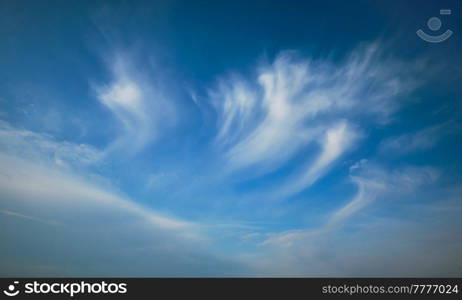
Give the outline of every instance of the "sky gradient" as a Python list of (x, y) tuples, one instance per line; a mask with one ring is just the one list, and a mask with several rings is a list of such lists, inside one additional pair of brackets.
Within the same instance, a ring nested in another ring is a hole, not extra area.
[[(165, 276), (169, 277), (226, 276), (332, 276), (462, 276), (462, 98), (462, 41), (459, 31), (462, 25), (462, 1), (455, 1), (234, 1), (52, 1), (5, 1), (0, 1), (0, 261), (0, 276)], [(426, 43), (415, 34), (419, 28), (430, 32), (425, 23), (431, 16), (439, 16), (443, 23), (438, 34), (450, 28), (455, 34), (442, 43)], [(452, 9), (452, 15), (440, 16), (439, 9)]]

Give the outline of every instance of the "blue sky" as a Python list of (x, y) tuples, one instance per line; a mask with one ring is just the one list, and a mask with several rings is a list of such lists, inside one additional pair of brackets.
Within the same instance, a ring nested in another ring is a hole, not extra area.
[[(461, 276), (462, 231), (461, 88), (462, 71), (461, 38), (458, 33), (461, 26), (461, 1), (352, 1), (235, 1), (226, 4), (215, 1), (34, 1), (1, 1), (0, 6), (0, 240), (0, 276)], [(447, 41), (435, 44), (422, 41), (415, 33), (434, 15), (444, 22), (438, 34), (450, 28), (454, 33)], [(439, 16), (439, 9), (452, 9), (451, 16)]]

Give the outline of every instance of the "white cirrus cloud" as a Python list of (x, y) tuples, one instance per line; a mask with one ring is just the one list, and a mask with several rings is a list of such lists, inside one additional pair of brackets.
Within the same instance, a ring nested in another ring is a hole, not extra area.
[(299, 168), (298, 172), (293, 178), (289, 178), (289, 182), (284, 186), (280, 188), (279, 193), (280, 196), (293, 194), (298, 192), (311, 185), (326, 173), (334, 162), (343, 154), (348, 150), (349, 150), (359, 137), (359, 134), (349, 126), (347, 122), (343, 121), (336, 124), (327, 130), (321, 140), (319, 141), (321, 150), (314, 161), (310, 161), (304, 166)]
[(121, 124), (121, 131), (117, 138), (110, 146), (108, 151), (115, 150), (122, 150), (128, 153), (135, 153), (141, 150), (151, 142), (161, 137), (164, 131), (172, 126), (176, 121), (175, 109), (172, 103), (166, 97), (162, 86), (156, 81), (156, 77), (160, 76), (160, 72), (156, 72), (150, 63), (143, 62), (139, 62), (134, 55), (130, 55), (126, 53), (116, 53), (108, 62), (108, 66), (112, 78), (110, 82), (106, 84), (92, 84), (98, 99), (101, 103), (111, 111)]
[(35, 162), (44, 162), (51, 163), (58, 167), (69, 169), (80, 169), (91, 166), (98, 163), (103, 155), (102, 151), (88, 144), (81, 144), (58, 140), (54, 137), (45, 133), (36, 132), (22, 128), (15, 127), (4, 121), (0, 121), (0, 151), (4, 153), (22, 157)]
[(329, 60), (314, 60), (301, 58), (299, 54), (293, 51), (281, 52), (271, 64), (262, 65), (256, 69), (254, 78), (235, 75), (220, 80), (217, 88), (209, 90), (209, 97), (216, 108), (218, 127), (216, 139), (226, 161), (227, 170), (232, 172), (243, 169), (253, 168), (260, 175), (278, 169), (310, 145), (321, 144), (317, 160), (306, 157), (311, 165), (304, 165), (295, 172), (301, 177), (294, 180), (292, 189), (294, 193), (312, 184), (324, 174), (343, 153), (355, 145), (361, 132), (360, 120), (365, 119), (370, 123), (387, 123), (395, 110), (401, 105), (399, 100), (407, 96), (418, 84), (417, 80), (411, 76), (414, 70), (420, 68), (418, 64), (407, 64), (388, 56), (380, 49), (378, 43), (357, 48), (339, 64)]
[(452, 121), (448, 121), (443, 123), (424, 128), (412, 133), (407, 133), (385, 139), (381, 144), (379, 151), (384, 154), (390, 155), (388, 154), (402, 155), (418, 151), (423, 151), (428, 150), (436, 146), (439, 141), (446, 136), (461, 128), (459, 125)]

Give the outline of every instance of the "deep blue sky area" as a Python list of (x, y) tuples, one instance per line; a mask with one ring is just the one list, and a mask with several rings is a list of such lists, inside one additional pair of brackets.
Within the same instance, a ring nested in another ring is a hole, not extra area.
[[(0, 229), (0, 276), (334, 276), (461, 276), (462, 180), (461, 138), (462, 120), (462, 1), (22, 1), (0, 0)], [(425, 41), (416, 33), (420, 29), (429, 35), (446, 38), (436, 43)], [(438, 28), (429, 29), (427, 21), (431, 18)]]

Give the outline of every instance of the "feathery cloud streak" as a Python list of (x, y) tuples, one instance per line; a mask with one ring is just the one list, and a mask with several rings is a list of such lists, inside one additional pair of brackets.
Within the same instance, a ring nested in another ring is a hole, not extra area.
[(344, 153), (355, 145), (361, 135), (360, 121), (366, 118), (368, 123), (386, 123), (400, 104), (400, 100), (416, 87), (417, 82), (411, 78), (412, 68), (405, 69), (404, 64), (383, 54), (376, 43), (358, 48), (340, 64), (335, 64), (327, 60), (313, 60), (300, 58), (297, 53), (288, 51), (280, 53), (272, 64), (259, 66), (255, 78), (246, 79), (235, 75), (229, 79), (222, 79), (217, 88), (210, 91), (209, 96), (215, 105), (218, 116), (218, 131), (216, 139), (218, 146), (222, 149), (230, 171), (251, 168), (257, 169), (260, 175), (278, 169), (303, 150), (312, 145), (320, 145), (319, 153), (313, 158), (308, 156), (305, 164), (296, 171), (298, 178), (293, 179), (283, 190), (283, 194), (295, 193), (312, 184), (322, 176)]
[(112, 76), (112, 81), (108, 84), (94, 84), (94, 89), (99, 100), (102, 104), (110, 110), (122, 125), (122, 131), (113, 143), (108, 150), (122, 150), (135, 153), (141, 150), (151, 142), (162, 136), (163, 132), (175, 123), (175, 119), (174, 106), (164, 96), (160, 86), (156, 82), (156, 78), (159, 74), (152, 74), (153, 72), (151, 64), (144, 62), (137, 62), (137, 58), (132, 55), (120, 52), (115, 54), (108, 63)]

